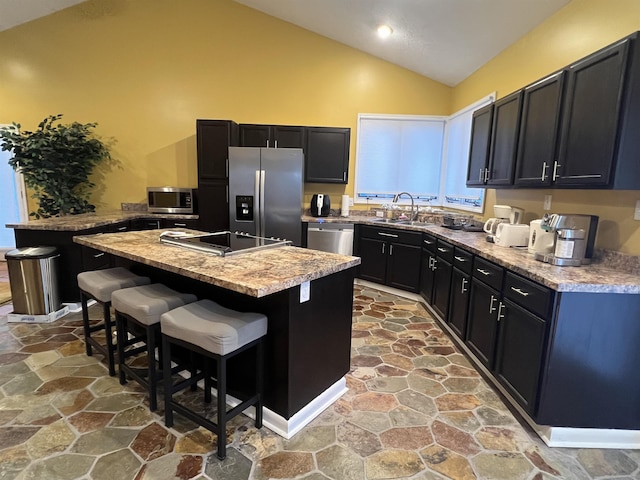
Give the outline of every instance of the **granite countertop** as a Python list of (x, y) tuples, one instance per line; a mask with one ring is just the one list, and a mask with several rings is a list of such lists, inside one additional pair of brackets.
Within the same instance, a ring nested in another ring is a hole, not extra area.
[[(360, 258), (329, 253), (289, 246), (273, 248), (224, 257), (176, 246), (160, 243), (159, 236), (165, 229), (94, 235), (73, 236), (76, 243), (141, 263), (254, 297), (262, 297), (297, 286), (303, 283), (360, 265)], [(186, 230), (191, 233), (203, 233), (190, 230)]]
[[(538, 261), (526, 249), (501, 247), (486, 241), (484, 232), (467, 232), (449, 229), (438, 225), (426, 223), (417, 225), (385, 224), (370, 216), (326, 217), (319, 218), (303, 215), (303, 221), (316, 222), (321, 221), (331, 223), (357, 223), (381, 227), (429, 233), (450, 243), (471, 252), (559, 292), (617, 293), (640, 294), (640, 277), (633, 267), (629, 267), (630, 256), (626, 256), (626, 266), (621, 261), (609, 258), (578, 267), (566, 267), (555, 266)], [(630, 258), (637, 260), (637, 257)]]
[(144, 218), (185, 219), (198, 219), (198, 215), (178, 214), (156, 214), (144, 211), (114, 211), (112, 212), (89, 213), (50, 218), (12, 224), (6, 224), (7, 228), (30, 230), (73, 231), (79, 231), (109, 225), (116, 223), (133, 219)]

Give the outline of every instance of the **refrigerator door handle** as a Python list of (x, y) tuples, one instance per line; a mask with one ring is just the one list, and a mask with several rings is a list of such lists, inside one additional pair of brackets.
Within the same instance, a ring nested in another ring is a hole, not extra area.
[(260, 215), (260, 236), (266, 236), (265, 213), (265, 200), (264, 202), (265, 194), (265, 170), (260, 170), (260, 211), (259, 209)]
[(260, 198), (260, 170), (255, 170), (254, 191), (254, 203), (255, 225), (255, 229), (256, 235), (261, 236), (261, 216), (262, 206)]

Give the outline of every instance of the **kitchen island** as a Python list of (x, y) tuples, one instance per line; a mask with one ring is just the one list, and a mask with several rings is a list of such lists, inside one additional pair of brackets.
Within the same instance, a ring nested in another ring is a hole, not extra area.
[[(241, 311), (256, 311), (267, 315), (269, 323), (265, 351), (265, 425), (288, 439), (346, 391), (345, 375), (350, 367), (351, 325), (355, 268), (360, 262), (360, 258), (327, 253), (288, 246), (248, 252), (226, 257), (161, 243), (160, 236), (164, 229), (110, 234), (75, 236), (74, 241), (85, 248), (101, 251), (113, 257), (113, 264), (126, 266), (136, 273), (150, 276), (153, 282), (163, 283), (179, 291), (195, 293), (200, 298), (209, 298), (229, 308)], [(251, 363), (247, 359), (230, 368), (230, 388), (242, 389), (243, 369)]]

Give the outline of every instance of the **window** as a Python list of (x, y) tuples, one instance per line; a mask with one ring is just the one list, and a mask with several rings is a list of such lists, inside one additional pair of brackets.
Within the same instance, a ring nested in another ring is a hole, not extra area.
[[(484, 200), (484, 189), (466, 189), (466, 176), (470, 138), (471, 118), (473, 111), (489, 103), (493, 98), (489, 96), (449, 117), (360, 114), (358, 118), (358, 128), (355, 194), (355, 203), (389, 203), (395, 194), (406, 191), (412, 194), (419, 205), (446, 206), (458, 209), (482, 212)], [(403, 197), (401, 203), (410, 202)]]

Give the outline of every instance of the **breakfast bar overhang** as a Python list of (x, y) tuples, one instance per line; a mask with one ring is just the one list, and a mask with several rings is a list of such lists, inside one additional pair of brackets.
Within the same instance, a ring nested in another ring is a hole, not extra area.
[[(234, 310), (263, 312), (269, 319), (265, 353), (264, 423), (272, 430), (288, 439), (346, 391), (345, 375), (350, 367), (351, 329), (355, 267), (361, 262), (359, 258), (288, 246), (255, 251), (225, 257), (159, 242), (162, 230), (79, 236), (73, 237), (76, 244), (111, 254), (113, 266), (126, 266), (136, 273), (150, 276), (153, 282), (163, 283), (179, 291), (194, 293), (200, 298), (208, 298)], [(243, 371), (251, 359), (241, 360), (229, 370), (230, 388), (242, 389)]]

